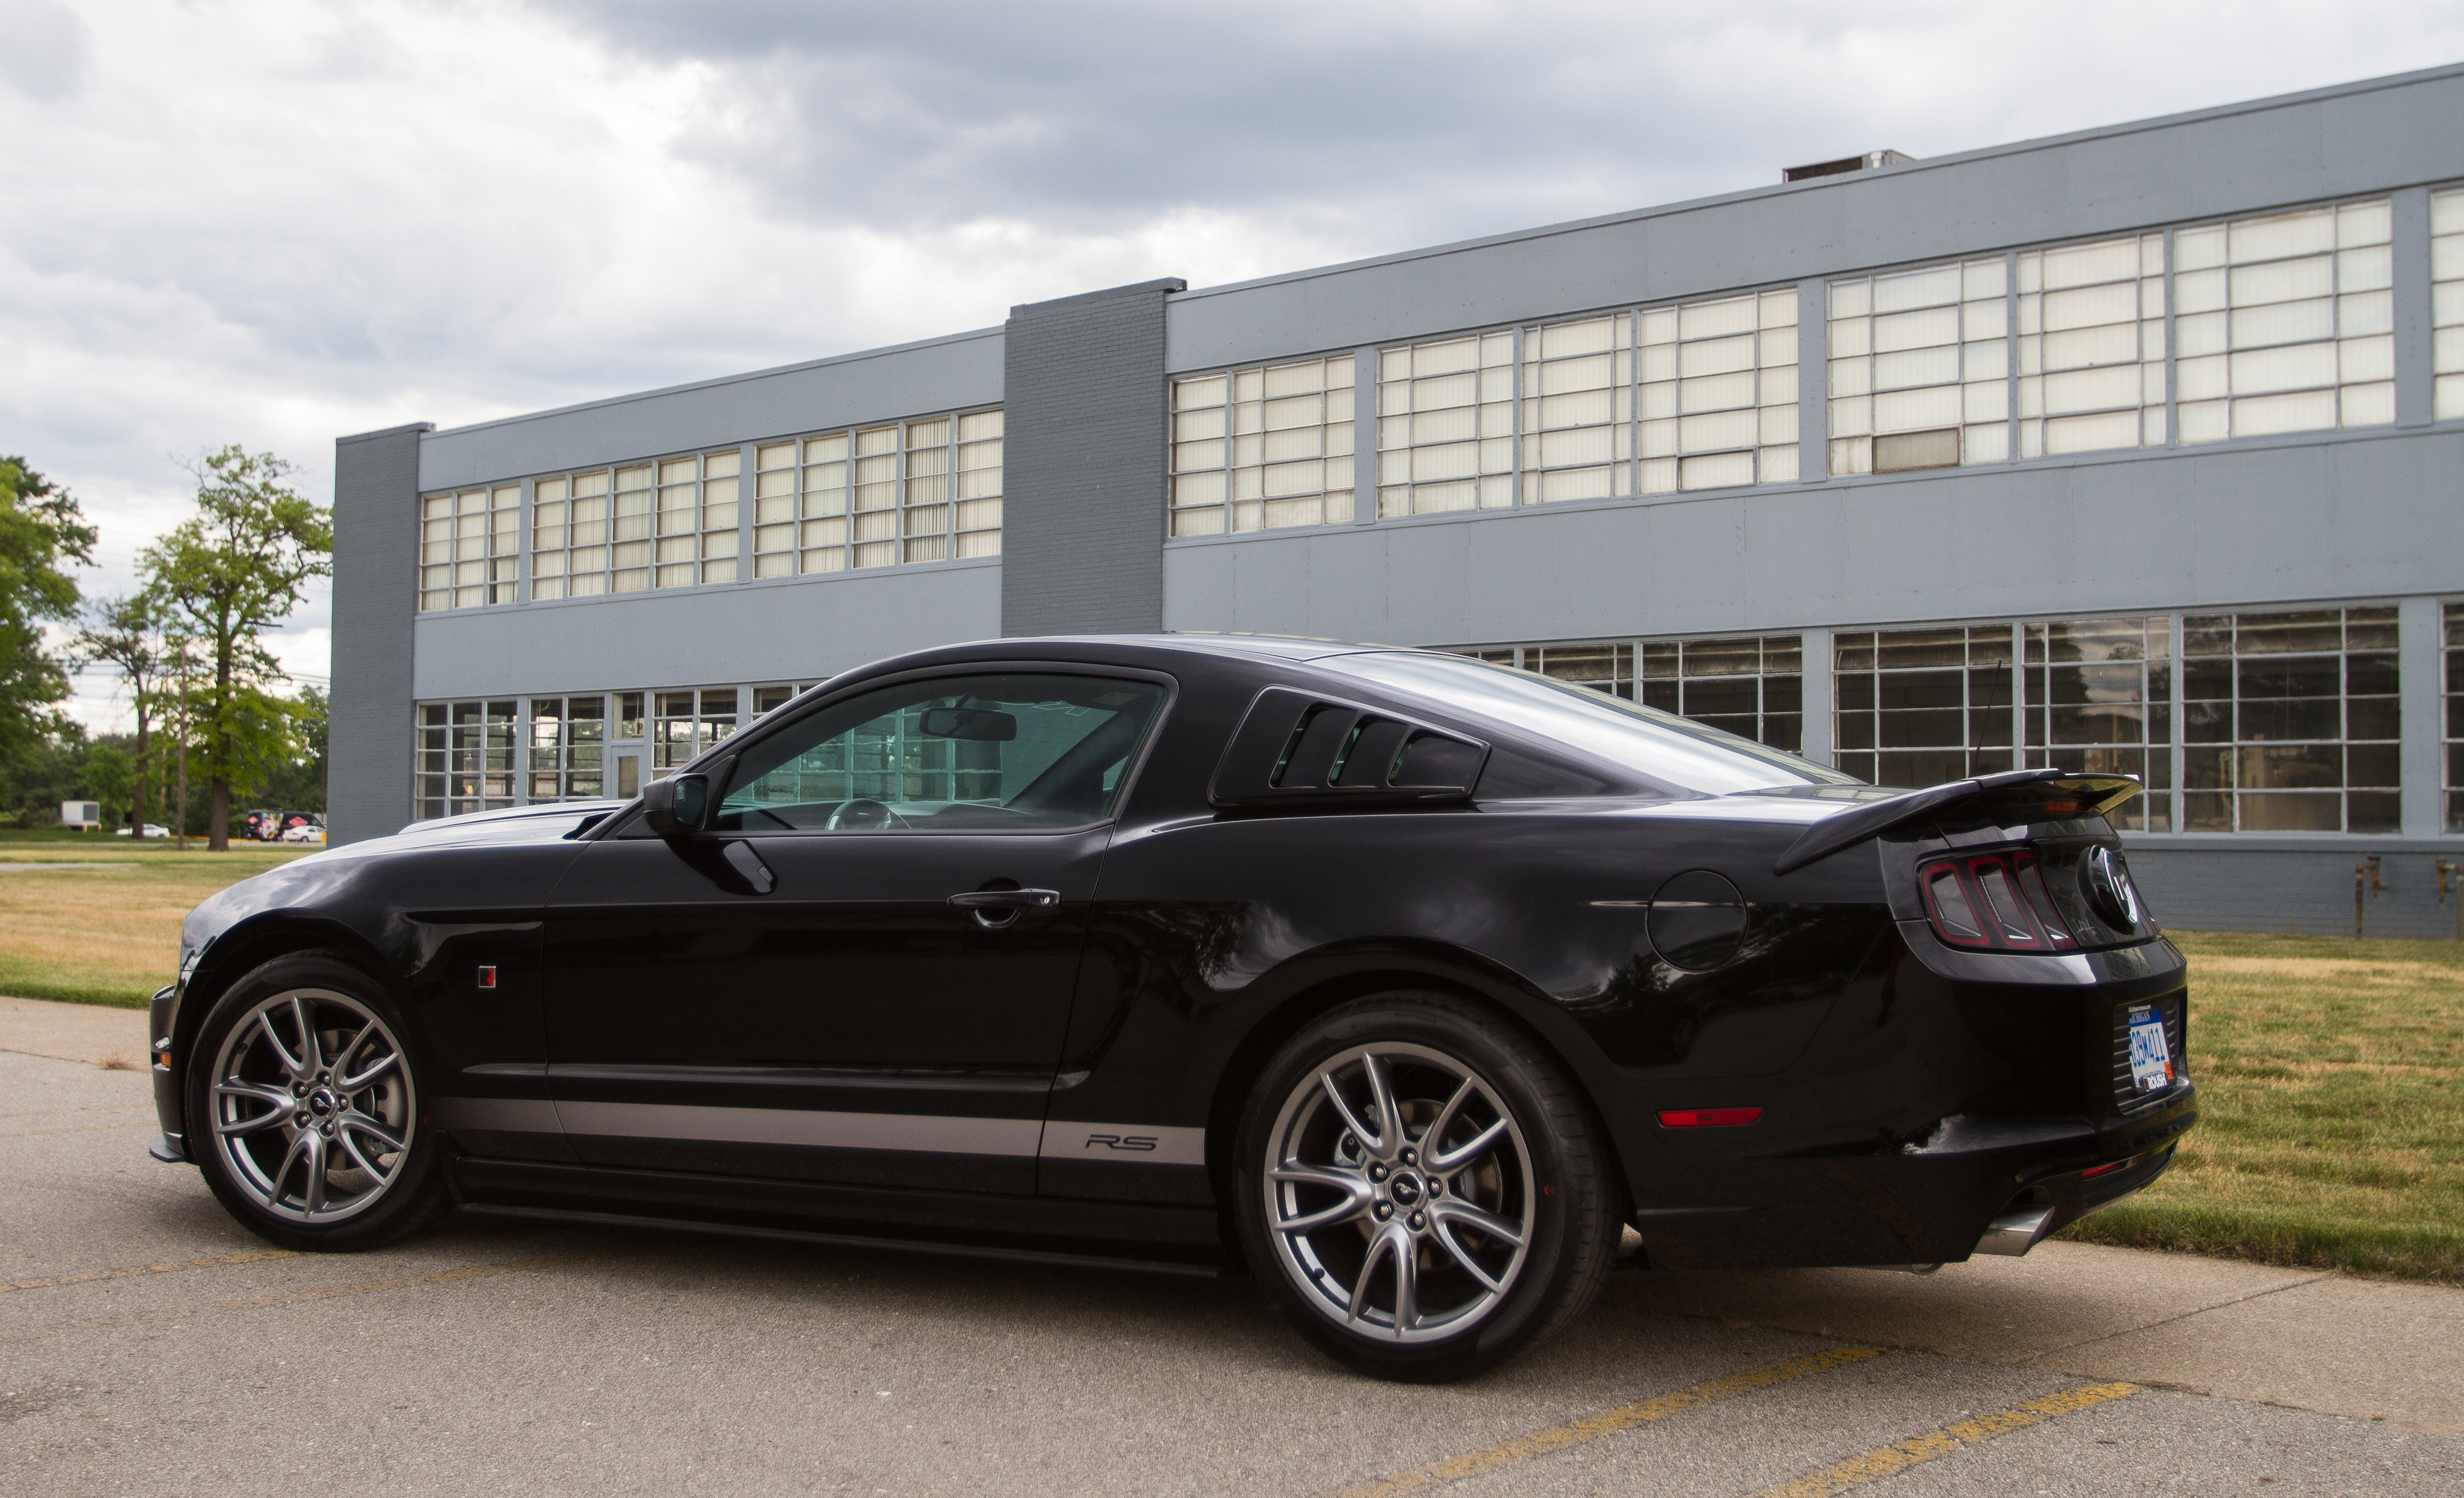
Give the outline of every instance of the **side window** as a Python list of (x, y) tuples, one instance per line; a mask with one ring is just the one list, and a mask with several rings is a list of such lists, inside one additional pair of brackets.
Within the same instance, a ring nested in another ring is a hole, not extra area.
[(816, 711), (743, 751), (714, 823), (716, 829), (748, 833), (909, 830), (1034, 830), (1087, 825), (1111, 815), (1126, 767), (1160, 710), (1165, 689), (1151, 682), (1055, 672), (935, 677), (885, 687)]

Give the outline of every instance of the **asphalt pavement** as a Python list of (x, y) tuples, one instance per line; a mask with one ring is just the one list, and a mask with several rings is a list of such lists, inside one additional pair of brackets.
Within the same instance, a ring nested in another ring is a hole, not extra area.
[(268, 1487), (356, 1493), (1361, 1494), (1924, 1494), (2464, 1493), (2464, 1291), (2059, 1245), (1918, 1277), (1871, 1271), (1617, 1275), (1598, 1308), (1541, 1352), (1482, 1379), (1442, 1389), (1385, 1385), (1336, 1370), (1280, 1327), (1248, 1283), (464, 1217), (397, 1248), (358, 1256), (282, 1255), (231, 1222), (191, 1170), (150, 1161), (146, 1077), (93, 1064), (143, 1043), (137, 1016), (0, 1000), (0, 1492), (15, 1495), (165, 1493)]

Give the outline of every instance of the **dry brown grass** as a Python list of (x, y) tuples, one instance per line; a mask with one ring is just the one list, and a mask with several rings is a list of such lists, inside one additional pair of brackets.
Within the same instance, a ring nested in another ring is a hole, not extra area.
[(2074, 1227), (2069, 1235), (2093, 1241), (2189, 1249), (2289, 1265), (2343, 1267), (2464, 1282), (2464, 943), (2188, 933), (2173, 936), (2190, 960), (2189, 1068), (2201, 1090), (2202, 1118), (2167, 1176), (2146, 1192)]
[[(234, 849), (226, 853), (60, 850), (47, 845), (39, 848), (11, 847), (0, 853), (0, 994), (138, 1007), (177, 974), (179, 929), (190, 909), (220, 889), (298, 856), (264, 848)], [(76, 868), (7, 868), (9, 864), (75, 862)]]

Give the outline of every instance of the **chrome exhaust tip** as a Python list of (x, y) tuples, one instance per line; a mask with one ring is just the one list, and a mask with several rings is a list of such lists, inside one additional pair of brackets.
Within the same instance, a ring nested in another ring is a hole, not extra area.
[(2008, 1211), (1992, 1220), (1976, 1245), (1974, 1253), (2016, 1257), (2025, 1255), (2044, 1235), (2054, 1211), (2049, 1207), (2028, 1206)]

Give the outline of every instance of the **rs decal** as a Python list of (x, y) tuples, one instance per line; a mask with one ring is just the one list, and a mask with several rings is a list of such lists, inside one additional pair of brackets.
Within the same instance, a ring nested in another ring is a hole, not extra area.
[(1116, 1152), (1153, 1152), (1158, 1147), (1158, 1138), (1154, 1135), (1126, 1135), (1099, 1133), (1089, 1133), (1082, 1149), (1091, 1149), (1100, 1144), (1109, 1150)]

